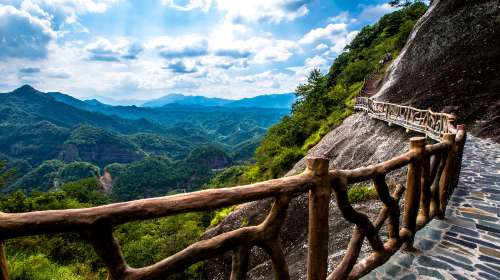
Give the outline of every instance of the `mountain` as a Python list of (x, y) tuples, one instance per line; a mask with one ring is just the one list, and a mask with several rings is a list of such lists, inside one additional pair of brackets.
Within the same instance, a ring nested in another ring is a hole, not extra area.
[[(168, 131), (162, 126), (143, 119), (133, 120), (120, 118), (116, 116), (110, 116), (97, 112), (92, 112), (75, 107), (86, 107), (85, 103), (60, 93), (54, 93), (48, 94), (40, 92), (30, 86), (25, 85), (9, 93), (0, 93), (0, 152), (12, 158), (26, 160), (31, 164), (36, 165), (46, 160), (60, 158), (64, 158), (69, 161), (84, 159), (100, 165), (115, 162), (124, 162), (133, 161), (143, 157), (134, 155), (141, 154), (140, 149), (133, 145), (126, 149), (112, 150), (116, 145), (110, 145), (98, 140), (105, 138), (114, 139), (117, 144), (119, 139), (125, 138), (123, 134), (146, 133), (163, 133)], [(87, 153), (79, 148), (89, 146), (81, 145), (68, 146), (66, 141), (71, 140), (77, 131), (85, 126), (99, 131), (85, 138), (86, 144), (93, 143), (91, 148), (87, 149)], [(71, 102), (74, 106), (66, 104)], [(71, 148), (71, 152), (66, 151)]]
[(100, 108), (110, 107), (112, 105), (105, 104), (101, 102), (96, 99), (91, 99), (87, 100), (84, 100), (84, 102), (90, 105), (95, 108), (97, 107)]
[(25, 85), (9, 93), (4, 93), (0, 94), (0, 121), (3, 123), (7, 121), (15, 125), (28, 124), (35, 122), (46, 121), (58, 126), (68, 128), (74, 127), (84, 123), (112, 130), (123, 133), (131, 133), (143, 131), (156, 131), (161, 130), (161, 126), (145, 120), (128, 120), (95, 112), (91, 112), (83, 109), (87, 104), (83, 102), (66, 95), (59, 93), (46, 94), (39, 91), (28, 85)]
[(157, 99), (146, 102), (141, 106), (146, 107), (160, 107), (171, 104), (187, 105), (208, 106), (222, 106), (226, 104), (231, 102), (231, 100), (218, 98), (210, 98), (202, 96), (188, 96), (181, 94), (170, 94), (165, 96), (164, 96)]
[[(129, 106), (111, 106), (95, 100), (83, 101), (60, 92), (42, 93), (27, 84), (9, 93), (0, 93), (0, 158), (5, 160), (10, 167), (14, 167), (21, 172), (11, 186), (7, 186), (6, 191), (18, 189), (29, 191), (33, 189), (48, 190), (63, 178), (59, 173), (64, 164), (75, 162), (87, 163), (101, 170), (105, 170), (108, 166), (115, 166), (110, 174), (117, 180), (115, 186), (126, 194), (116, 195), (121, 199), (130, 199), (160, 194), (165, 191), (187, 187), (194, 190), (208, 181), (213, 171), (231, 164), (250, 161), (266, 130), (288, 113), (290, 109), (224, 107), (175, 104), (156, 108)], [(129, 185), (124, 178), (144, 176), (148, 171), (155, 176), (149, 177), (152, 181), (138, 180), (144, 184), (134, 187), (135, 191), (126, 191)], [(174, 170), (161, 175), (164, 181), (154, 181), (163, 170)], [(81, 174), (87, 174), (88, 166), (83, 165)], [(180, 168), (172, 169), (172, 166), (185, 166)], [(158, 186), (162, 182), (170, 185)], [(199, 155), (194, 162), (193, 155)], [(159, 190), (154, 193), (150, 188)], [(150, 171), (159, 169), (158, 173)], [(203, 164), (206, 168), (200, 169)]]
[(182, 106), (193, 106), (216, 107), (247, 108), (262, 108), (285, 109), (290, 109), (295, 100), (295, 95), (292, 93), (287, 93), (281, 94), (260, 95), (255, 97), (236, 100), (217, 98), (210, 98), (202, 96), (188, 96), (181, 94), (170, 94), (160, 98), (147, 102), (142, 105), (144, 107), (149, 107), (153, 108), (164, 107), (170, 108), (181, 105)]
[(59, 92), (47, 92), (47, 95), (51, 96), (53, 98), (58, 101), (77, 108), (84, 110), (94, 111), (94, 109), (95, 105), (89, 102), (85, 102), (71, 96), (70, 95)]
[(292, 93), (286, 93), (284, 94), (280, 94), (262, 95), (251, 98), (245, 98), (229, 103), (224, 106), (228, 107), (242, 107), (265, 108), (291, 108), (291, 107), (295, 101), (295, 95)]

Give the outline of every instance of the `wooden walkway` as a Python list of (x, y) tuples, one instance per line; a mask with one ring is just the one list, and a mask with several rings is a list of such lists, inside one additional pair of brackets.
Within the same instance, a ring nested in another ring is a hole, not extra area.
[(434, 140), (440, 141), (445, 133), (455, 133), (456, 131), (454, 124), (456, 120), (455, 116), (451, 114), (441, 113), (437, 113), (430, 110), (422, 110), (407, 106), (384, 102), (379, 102), (367, 97), (356, 97), (355, 109), (366, 112), (370, 117), (385, 121), (390, 125), (395, 124), (403, 127), (409, 130), (421, 133)]
[(499, 279), (500, 269), (500, 145), (489, 141), (469, 136), (465, 145), (462, 169), (458, 185), (449, 203), (445, 220), (434, 220), (416, 235), (415, 246), (419, 251), (411, 253), (398, 252), (384, 265), (373, 271), (362, 279), (455, 279), (459, 280), (468, 279), (482, 279), (493, 280)]

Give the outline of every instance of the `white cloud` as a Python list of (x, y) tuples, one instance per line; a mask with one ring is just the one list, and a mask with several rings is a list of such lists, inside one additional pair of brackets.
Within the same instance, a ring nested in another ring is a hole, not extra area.
[(348, 11), (344, 11), (337, 15), (332, 17), (328, 18), (329, 21), (335, 23), (345, 23), (349, 21), (349, 13)]
[(64, 70), (60, 68), (50, 68), (46, 71), (46, 75), (48, 78), (57, 79), (68, 79), (72, 76), (69, 73)]
[(393, 7), (389, 4), (387, 3), (383, 3), (385, 4), (371, 5), (361, 5), (362, 10), (359, 16), (359, 18), (365, 21), (373, 21), (378, 19), (382, 16), (388, 13), (396, 10), (397, 8)]
[(302, 37), (299, 41), (299, 43), (304, 44), (310, 44), (322, 40), (326, 40), (334, 42), (336, 40), (344, 36), (348, 33), (347, 30), (347, 24), (343, 23), (332, 23), (323, 28), (316, 28), (311, 30)]
[(186, 74), (198, 72), (198, 70), (194, 62), (187, 63), (184, 61), (180, 59), (176, 59), (167, 63), (166, 67), (164, 68), (173, 72), (171, 73), (182, 74)]
[(315, 56), (311, 58), (307, 58), (304, 63), (304, 66), (310, 68), (324, 68), (327, 64), (327, 60), (324, 58), (318, 55)]
[(212, 4), (212, 0), (190, 0), (186, 2), (188, 3), (182, 4), (178, 4), (178, 1), (174, 0), (162, 0), (161, 2), (162, 4), (180, 11), (190, 11), (196, 9), (200, 9), (206, 12), (209, 10)]
[(41, 59), (47, 57), (50, 42), (56, 37), (56, 33), (52, 30), (48, 21), (34, 17), (25, 11), (19, 10), (12, 6), (0, 6), (0, 60), (10, 58), (18, 58)]
[(272, 62), (280, 62), (288, 60), (296, 51), (300, 50), (299, 46), (295, 42), (287, 40), (275, 40), (260, 38), (254, 38), (248, 41), (252, 45), (252, 41), (257, 43), (260, 47), (253, 59), (254, 62), (260, 64)]
[(85, 32), (87, 30), (78, 22), (79, 16), (91, 13), (103, 13), (108, 10), (110, 6), (120, 1), (121, 0), (22, 0), (18, 8), (25, 11), (38, 18), (49, 21), (51, 24), (51, 28), (57, 31), (67, 28), (72, 25), (76, 25), (76, 28), (72, 27), (72, 31), (81, 31)]
[(110, 6), (120, 1), (118, 0), (40, 0), (36, 1), (44, 5), (56, 8), (56, 7), (61, 9), (69, 14), (75, 14), (98, 13), (102, 13), (106, 11)]
[(292, 21), (299, 17), (307, 15), (309, 11), (307, 6), (312, 0), (258, 0), (246, 1), (224, 0), (217, 0), (217, 6), (219, 10), (226, 13), (226, 18), (231, 22), (237, 23), (242, 22), (256, 22), (263, 21), (277, 23), (285, 20), (288, 21)]
[(315, 50), (321, 51), (322, 50), (328, 49), (328, 46), (326, 44), (322, 43), (321, 43), (315, 47)]
[(137, 59), (137, 57), (143, 50), (142, 45), (136, 42), (131, 42), (126, 39), (122, 39), (115, 43), (113, 43), (108, 40), (104, 38), (98, 38), (95, 42), (88, 44), (85, 48), (88, 54), (88, 58), (91, 60), (100, 61), (115, 61), (130, 60)]
[(315, 47), (315, 50), (326, 50), (328, 47), (328, 51), (324, 55), (328, 56), (332, 56), (332, 54), (337, 54), (343, 51), (346, 45), (348, 45), (357, 34), (358, 32), (357, 30), (351, 31), (348, 30), (348, 25), (345, 23), (331, 23), (327, 25), (328, 26), (313, 29), (304, 35), (299, 41), (299, 43), (304, 45), (318, 42), (322, 42)]
[(183, 57), (195, 57), (202, 56), (208, 54), (208, 40), (202, 36), (196, 35), (187, 35), (180, 37), (170, 37), (166, 36), (158, 37), (149, 42), (148, 46), (157, 50), (159, 55), (165, 58), (169, 59)]
[(344, 49), (354, 38), (359, 32), (360, 31), (351, 31), (344, 36), (337, 38), (334, 42), (333, 46), (330, 47), (329, 51), (336, 54), (341, 53)]

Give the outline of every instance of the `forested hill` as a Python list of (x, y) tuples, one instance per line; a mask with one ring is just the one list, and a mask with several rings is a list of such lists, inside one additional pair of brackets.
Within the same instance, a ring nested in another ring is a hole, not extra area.
[[(180, 105), (157, 108), (144, 108), (133, 106), (111, 106), (96, 102), (85, 102), (64, 94), (55, 92), (45, 93), (38, 91), (28, 84), (8, 93), (0, 93), (0, 160), (8, 162), (4, 169), (12, 168), (17, 171), (4, 191), (22, 190), (29, 192), (36, 190), (46, 191), (62, 183), (88, 176), (97, 177), (103, 174), (104, 170), (109, 170), (114, 180), (113, 194), (117, 200), (125, 200), (162, 195), (174, 190), (195, 190), (207, 181), (213, 174), (212, 170), (226, 167), (235, 163), (252, 160), (255, 151), (267, 129), (288, 113), (290, 109), (256, 108), (226, 108)], [(202, 153), (208, 158), (201, 163), (192, 160)]]

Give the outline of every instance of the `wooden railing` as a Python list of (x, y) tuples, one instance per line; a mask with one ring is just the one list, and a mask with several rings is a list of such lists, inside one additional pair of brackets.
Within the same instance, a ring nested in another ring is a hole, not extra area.
[(384, 102), (379, 102), (367, 97), (356, 97), (355, 108), (367, 112), (371, 117), (386, 121), (390, 124), (396, 124), (404, 127), (410, 130), (422, 133), (439, 142), (444, 133), (450, 133), (457, 132), (453, 125), (457, 118), (451, 114), (433, 112), (430, 110), (422, 110), (407, 106)]
[[(262, 247), (272, 260), (274, 279), (289, 279), (289, 272), (279, 237), (290, 200), (303, 193), (309, 193), (307, 280), (338, 279), (357, 279), (383, 263), (401, 247), (411, 250), (416, 232), (434, 217), (442, 218), (450, 195), (457, 183), (466, 134), (463, 126), (459, 126), (456, 133), (444, 133), (440, 143), (427, 145), (424, 137), (411, 137), (408, 152), (379, 164), (348, 170), (328, 170), (328, 159), (310, 157), (307, 161), (307, 169), (301, 174), (239, 187), (205, 190), (191, 193), (112, 204), (90, 208), (19, 213), (0, 213), (0, 240), (32, 235), (66, 232), (80, 233), (82, 238), (90, 243), (107, 268), (109, 280), (140, 279), (160, 279), (183, 270), (191, 265), (230, 251), (234, 253), (230, 280), (245, 279), (251, 247)], [(133, 268), (128, 265), (122, 254), (120, 246), (113, 234), (114, 227), (128, 222), (168, 216), (194, 211), (205, 211), (258, 200), (274, 197), (274, 203), (265, 220), (257, 226), (246, 226), (193, 244), (179, 252), (147, 267)], [(355, 225), (345, 256), (332, 273), (327, 275), (329, 228), (329, 207), (332, 191), (335, 195), (337, 204), (344, 218)], [(354, 209), (347, 194), (349, 184), (362, 182), (372, 180), (383, 206), (375, 221), (371, 221), (367, 215)], [(408, 166), (406, 187), (399, 186), (391, 194), (385, 178), (387, 173)], [(3, 245), (0, 251), (0, 279), (8, 279), (8, 270)], [(358, 261), (362, 245), (366, 237), (373, 251), (368, 257)], [(382, 242), (379, 232), (387, 219), (388, 237), (386, 243)], [(401, 222), (399, 201), (404, 193), (404, 208)]]

